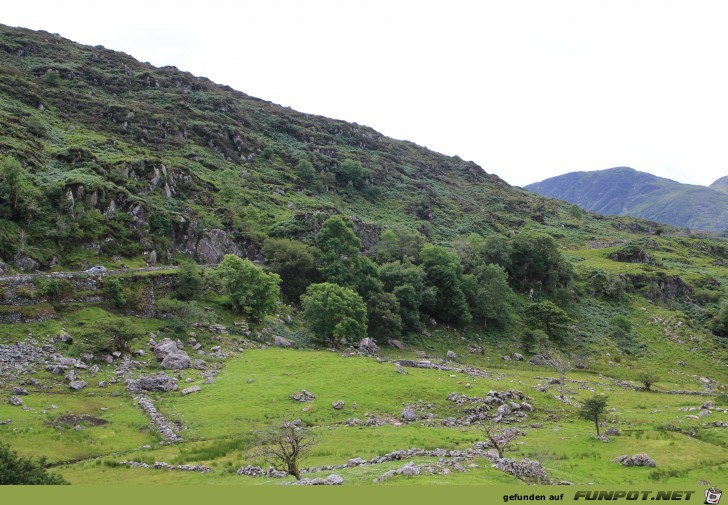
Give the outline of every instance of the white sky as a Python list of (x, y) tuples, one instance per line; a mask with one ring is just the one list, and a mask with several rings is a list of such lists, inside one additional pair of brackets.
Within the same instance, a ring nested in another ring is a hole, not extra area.
[(367, 125), (391, 137), (410, 140), (440, 152), (473, 161), (512, 184), (519, 186), (571, 171), (626, 166), (683, 182), (706, 185), (728, 173), (728, 2), (700, 0), (418, 0), (341, 0), (137, 1), (26, 0), (2, 2), (0, 23), (50, 31), (81, 43), (119, 50), (157, 66), (171, 65), (255, 96), (303, 111)]

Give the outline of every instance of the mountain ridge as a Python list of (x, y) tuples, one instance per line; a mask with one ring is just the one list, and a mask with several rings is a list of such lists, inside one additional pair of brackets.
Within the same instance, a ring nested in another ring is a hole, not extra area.
[[(722, 232), (728, 228), (728, 195), (715, 188), (681, 183), (627, 167), (615, 167), (605, 170), (573, 172), (528, 185), (523, 188), (547, 197), (557, 198), (578, 205), (587, 210), (606, 215), (625, 215), (652, 220), (680, 227), (713, 232)], [(718, 188), (722, 185), (720, 178), (714, 185)]]

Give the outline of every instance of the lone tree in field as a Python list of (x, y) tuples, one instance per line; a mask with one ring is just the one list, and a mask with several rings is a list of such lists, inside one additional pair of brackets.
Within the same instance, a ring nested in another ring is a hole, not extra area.
[(45, 458), (40, 458), (36, 460), (19, 456), (16, 451), (12, 451), (7, 444), (0, 443), (0, 485), (50, 485), (69, 484), (60, 475), (47, 473), (45, 469)]
[(284, 471), (294, 476), (297, 481), (301, 479), (299, 467), (299, 463), (316, 443), (315, 435), (300, 425), (300, 421), (285, 422), (277, 428), (263, 434), (261, 441), (261, 454), (265, 461), (279, 471)]
[(560, 393), (559, 399), (564, 400), (565, 398), (564, 394), (565, 376), (572, 369), (572, 365), (567, 355), (560, 351), (556, 350), (552, 350), (547, 353), (546, 358), (546, 364), (553, 368), (559, 375)]
[(501, 431), (501, 426), (493, 418), (489, 418), (482, 421), (479, 429), (486, 439), (490, 441), (493, 447), (497, 450), (499, 458), (504, 458), (504, 453), (510, 443), (518, 437), (519, 431), (515, 429), (509, 428)]
[(593, 421), (595, 425), (597, 433), (597, 436), (600, 436), (599, 423), (606, 409), (607, 403), (607, 397), (598, 395), (584, 401), (580, 410), (579, 415), (582, 419)]
[(650, 391), (652, 386), (659, 380), (659, 376), (649, 371), (644, 371), (638, 376), (638, 380), (644, 385), (646, 391)]

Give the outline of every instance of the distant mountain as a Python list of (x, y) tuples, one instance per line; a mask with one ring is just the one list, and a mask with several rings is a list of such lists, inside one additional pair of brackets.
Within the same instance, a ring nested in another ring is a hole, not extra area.
[(699, 230), (718, 232), (728, 230), (728, 176), (718, 179), (709, 187), (684, 184), (627, 167), (619, 167), (598, 171), (570, 173), (525, 186), (529, 190), (543, 196), (556, 198), (576, 204), (587, 210), (606, 215), (624, 215), (648, 219), (676, 226)]
[(710, 187), (712, 189), (728, 193), (728, 176), (725, 176), (720, 178), (711, 184)]

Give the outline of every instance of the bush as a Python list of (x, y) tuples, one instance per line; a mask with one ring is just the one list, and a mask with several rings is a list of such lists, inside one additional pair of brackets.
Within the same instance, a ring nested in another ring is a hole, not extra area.
[(47, 473), (45, 469), (45, 458), (42, 457), (36, 460), (19, 456), (16, 451), (12, 451), (7, 444), (0, 442), (0, 485), (54, 485), (69, 484), (60, 475)]
[(216, 268), (215, 273), (229, 296), (234, 309), (255, 319), (260, 319), (267, 314), (274, 312), (280, 295), (279, 285), (281, 281), (280, 277), (274, 273), (268, 273), (247, 259), (243, 259), (235, 255), (228, 254)]
[(71, 291), (72, 286), (70, 282), (65, 279), (40, 278), (33, 281), (37, 288), (36, 290), (37, 294), (42, 297), (47, 297), (50, 301), (55, 302), (59, 301), (65, 295)]
[(367, 309), (361, 297), (354, 290), (330, 283), (323, 283), (310, 285), (306, 292), (301, 298), (303, 309), (303, 316), (316, 334), (320, 342), (337, 347), (344, 340), (350, 343), (361, 340), (367, 333)]
[(128, 353), (131, 349), (131, 342), (135, 339), (141, 337), (143, 333), (135, 327), (125, 318), (109, 316), (103, 320), (94, 322), (86, 327), (80, 334), (80, 344), (83, 349), (95, 354), (106, 352), (110, 353), (116, 351)]
[(199, 294), (202, 284), (202, 280), (200, 274), (200, 270), (195, 264), (188, 263), (181, 265), (178, 270), (175, 285), (175, 293), (177, 298), (181, 300), (190, 300), (196, 298)]
[(114, 277), (110, 277), (105, 279), (104, 286), (108, 296), (116, 307), (120, 308), (124, 307), (127, 303), (127, 301), (124, 295), (124, 291), (122, 281), (118, 278)]

